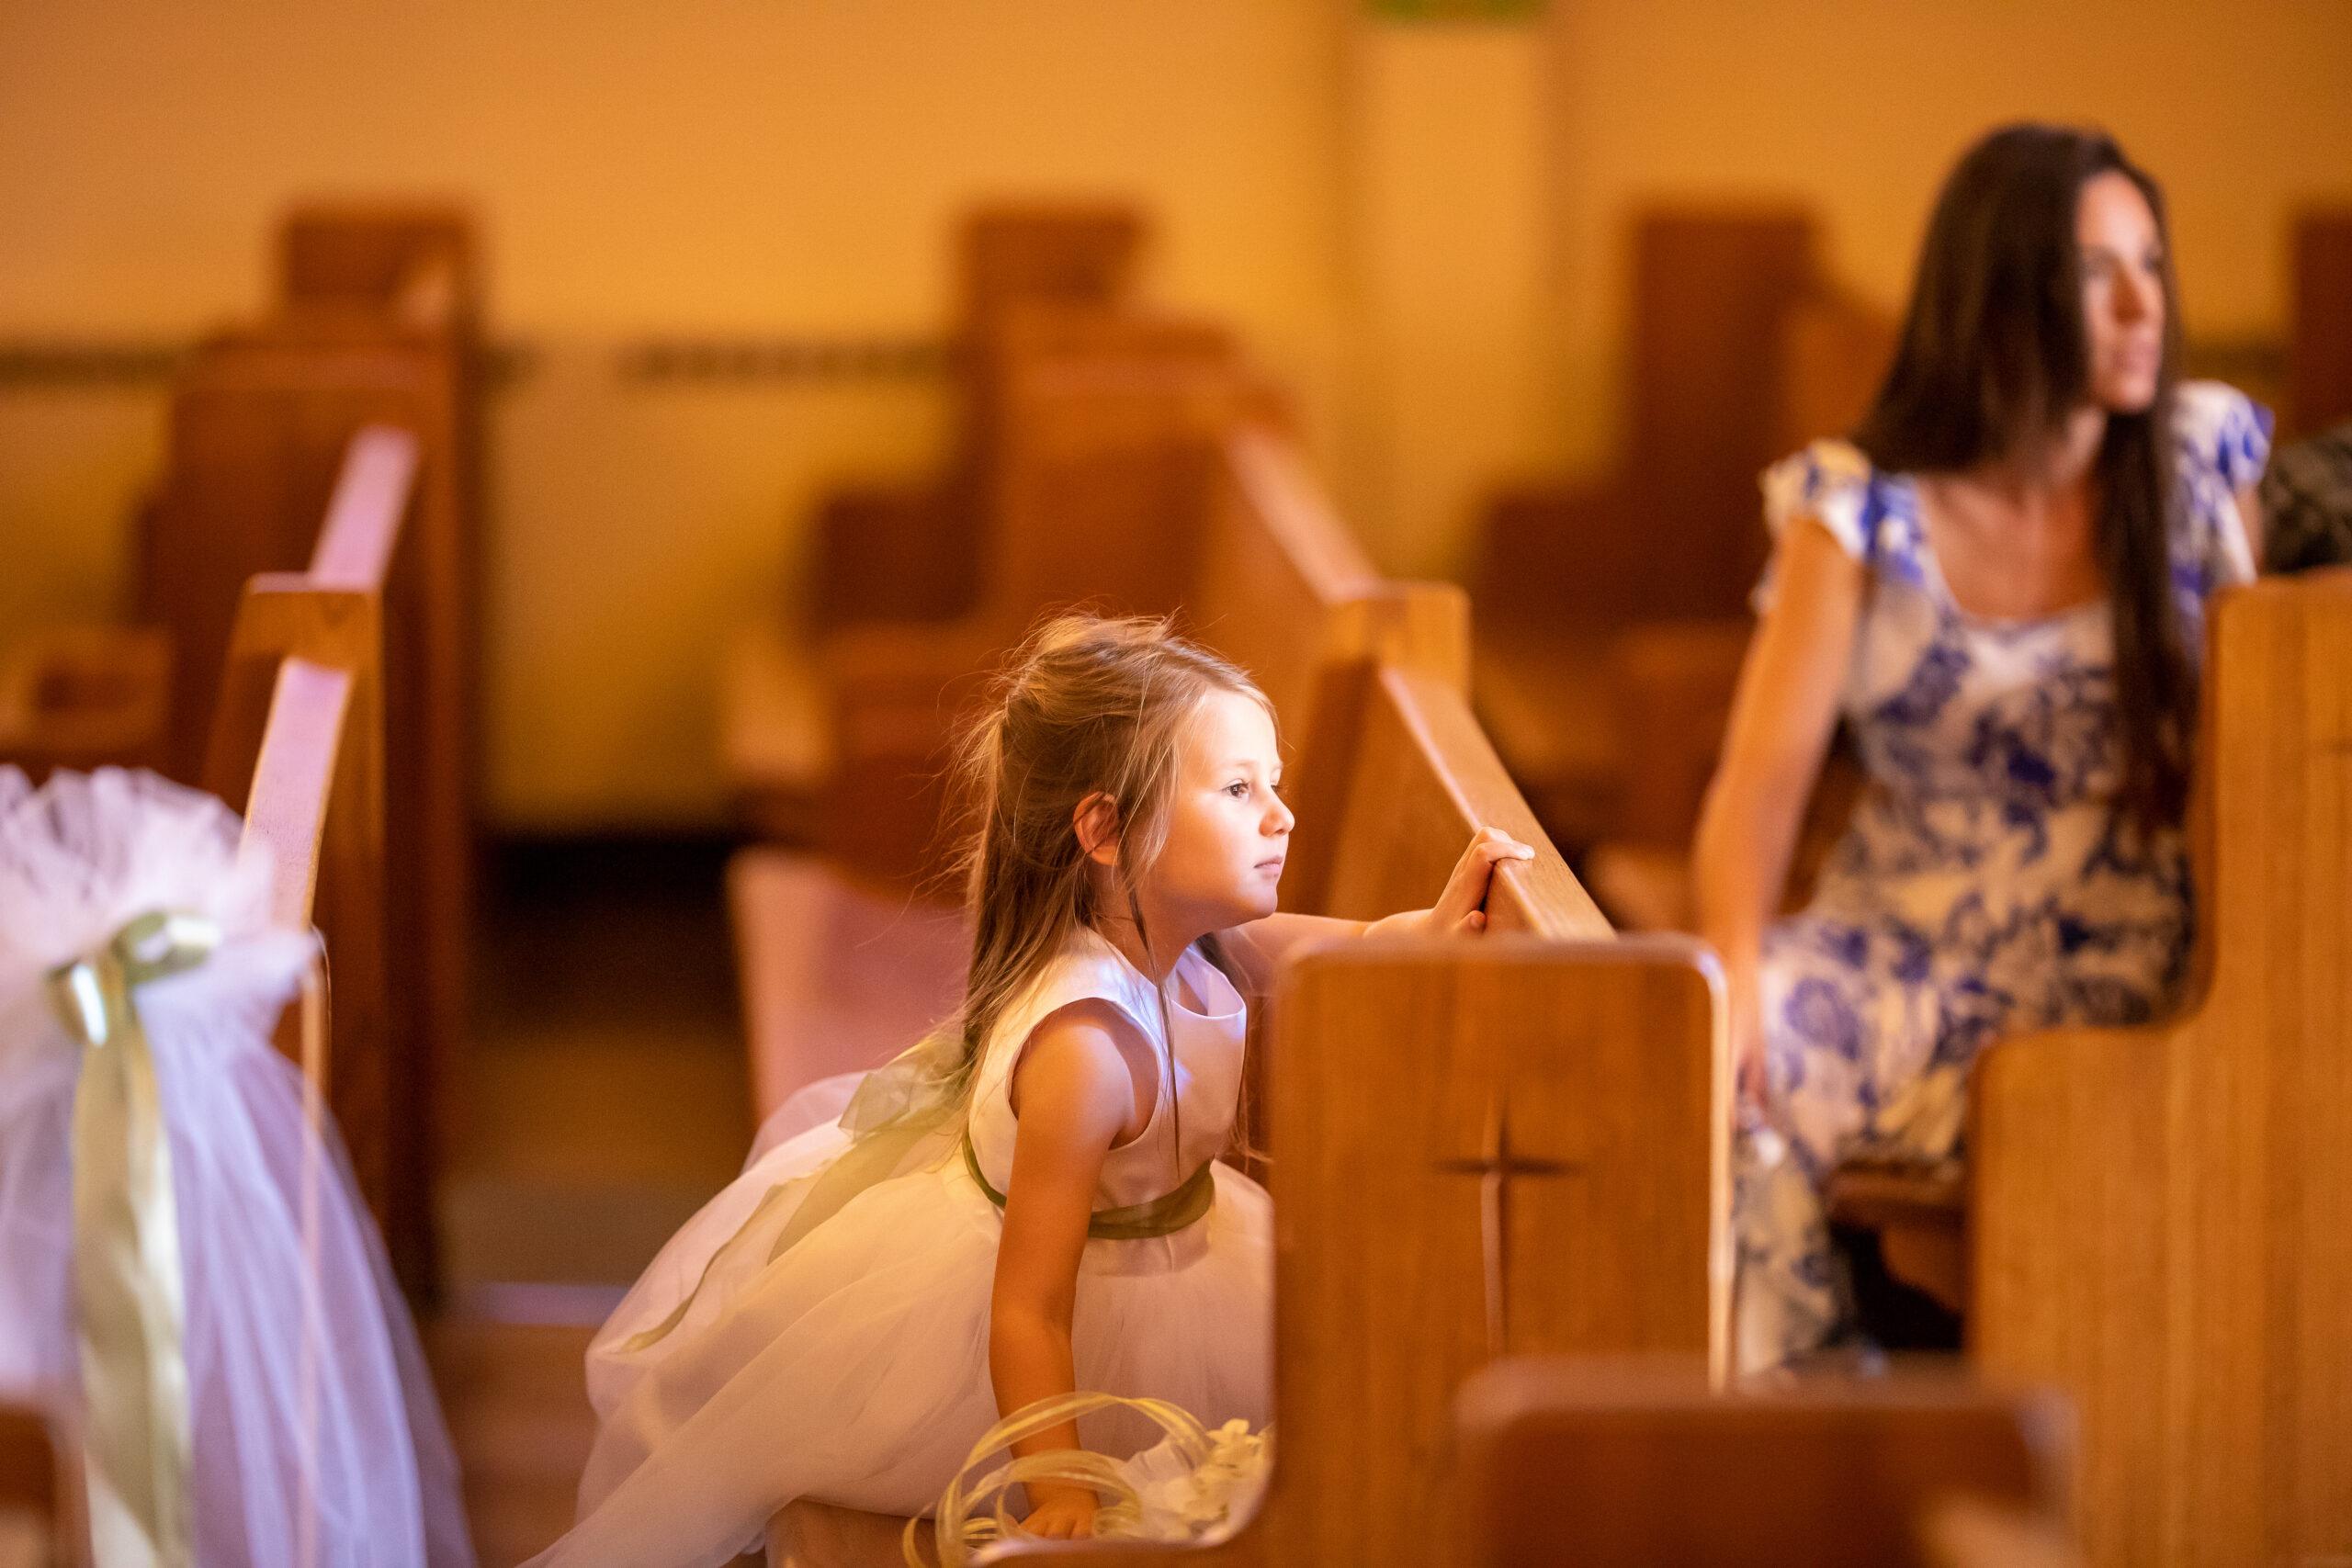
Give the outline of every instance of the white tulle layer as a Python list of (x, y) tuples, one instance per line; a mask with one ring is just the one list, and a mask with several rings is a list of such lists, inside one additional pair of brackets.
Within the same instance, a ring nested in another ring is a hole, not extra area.
[[(137, 992), (168, 1126), (187, 1297), (186, 1348), (191, 1384), (198, 1560), (202, 1568), (296, 1568), (304, 1517), (315, 1508), (319, 1563), (336, 1568), (461, 1567), (472, 1562), (451, 1450), (410, 1320), (330, 1132), (325, 1148), (309, 1136), (300, 1073), (272, 1046), (268, 1033), (309, 957), (309, 939), (266, 927), (266, 869), (235, 863), (239, 820), (215, 799), (141, 773), (58, 774), (36, 793), (14, 769), (0, 769), (0, 1385), (78, 1396), (81, 1377), (73, 1320), (72, 1110), (81, 1049), (51, 1018), (41, 987), (49, 968), (99, 947), (134, 916), (156, 908), (201, 911), (221, 923), (226, 940), (205, 964)], [(318, 1174), (318, 1291), (305, 1290), (300, 1206), (306, 1159)]]
[[(756, 1545), (769, 1515), (798, 1496), (904, 1516), (928, 1512), (999, 1415), (987, 1367), (989, 1308), (1001, 1221), (956, 1159), (874, 1185), (777, 1258), (768, 1252), (796, 1206), (794, 1190), (760, 1210), (769, 1192), (819, 1169), (849, 1141), (839, 1126), (820, 1125), (765, 1147), (745, 1172), (674, 1236), (598, 1336), (589, 1356), (589, 1391), (604, 1424), (582, 1485), (580, 1526), (533, 1564), (707, 1568)], [(1271, 1417), (1272, 1205), (1261, 1188), (1218, 1165), (1216, 1203), (1207, 1218), (1168, 1238), (1087, 1243), (1073, 1314), (1075, 1371), (1079, 1388), (1171, 1401), (1212, 1427), (1239, 1417), (1259, 1427)], [(1119, 1411), (1080, 1420), (1087, 1447), (1122, 1458), (1157, 1443), (1160, 1429), (1140, 1416)], [(627, 1341), (663, 1322), (690, 1293), (695, 1303), (684, 1320), (649, 1348), (631, 1352)], [(802, 1092), (838, 1105), (844, 1086), (831, 1080)], [(775, 1114), (786, 1126), (807, 1113), (789, 1101)]]

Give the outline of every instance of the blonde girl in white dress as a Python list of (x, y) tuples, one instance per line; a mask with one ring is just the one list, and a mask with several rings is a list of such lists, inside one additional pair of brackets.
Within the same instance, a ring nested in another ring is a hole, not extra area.
[[(587, 1372), (602, 1430), (582, 1483), (579, 1523), (540, 1564), (716, 1565), (756, 1543), (770, 1515), (797, 1497), (901, 1515), (924, 1514), (999, 1416), (1080, 1390), (1171, 1401), (1209, 1425), (1271, 1414), (1272, 1213), (1265, 1191), (1216, 1156), (1233, 1145), (1246, 1034), (1245, 1001), (1295, 943), (1367, 931), (1477, 931), (1492, 864), (1532, 852), (1492, 829), (1473, 840), (1435, 908), (1363, 925), (1273, 912), (1294, 817), (1276, 793), (1281, 770), (1272, 708), (1241, 671), (1151, 622), (1064, 617), (1023, 649), (967, 750), (980, 818), (967, 863), (973, 946), (962, 1010), (921, 1044), (861, 1082), (837, 1124), (808, 1109), (841, 1102), (839, 1082), (813, 1085), (776, 1112), (745, 1171), (668, 1244), (592, 1345)], [(1115, 1407), (1014, 1442), (1018, 1456), (1081, 1447), (1121, 1459), (1152, 1444), (1159, 1429)], [(1026, 1529), (1054, 1538), (1091, 1534), (1096, 1497), (1086, 1486), (1034, 1482)]]

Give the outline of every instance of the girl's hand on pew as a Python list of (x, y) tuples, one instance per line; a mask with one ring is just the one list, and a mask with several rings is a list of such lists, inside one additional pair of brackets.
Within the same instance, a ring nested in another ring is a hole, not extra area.
[(1482, 933), (1487, 921), (1483, 908), (1496, 864), (1505, 861), (1532, 861), (1535, 854), (1531, 846), (1514, 840), (1499, 828), (1488, 827), (1479, 829), (1457, 863), (1440, 898), (1432, 908), (1388, 917), (1366, 928), (1366, 934), (1472, 935)]

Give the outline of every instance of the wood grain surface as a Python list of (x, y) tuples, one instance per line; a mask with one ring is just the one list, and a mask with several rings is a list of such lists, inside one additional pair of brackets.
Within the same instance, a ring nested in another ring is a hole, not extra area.
[(2352, 573), (2264, 581), (2222, 593), (2212, 607), (2195, 840), (2199, 877), (2201, 995), (2174, 1024), (2148, 1031), (2064, 1031), (2004, 1042), (1986, 1053), (1974, 1079), (1971, 1350), (1989, 1374), (2053, 1382), (2077, 1400), (2082, 1422), (2081, 1531), (2092, 1564), (2326, 1564), (2352, 1562)]

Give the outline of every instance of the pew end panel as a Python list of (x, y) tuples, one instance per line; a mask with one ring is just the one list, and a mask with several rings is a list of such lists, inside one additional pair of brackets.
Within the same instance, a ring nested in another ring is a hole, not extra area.
[(1901, 1373), (1888, 1380), (1822, 1382), (1764, 1393), (1717, 1394), (1696, 1363), (1668, 1359), (1516, 1358), (1490, 1364), (1467, 1381), (1455, 1404), (1468, 1530), (1464, 1561), (1477, 1568), (1848, 1568), (1944, 1562), (1923, 1538), (1933, 1511), (1960, 1500), (2004, 1513), (2061, 1547), (2070, 1425), (2063, 1400), (1987, 1392), (1956, 1377)]
[(2071, 1030), (1996, 1043), (1981, 1059), (1972, 1089), (1970, 1350), (1991, 1375), (2051, 1382), (2072, 1394), (2083, 1414), (2081, 1529), (2091, 1563), (2315, 1562), (2352, 1549), (2352, 572), (2332, 571), (2227, 590), (2211, 609), (2193, 845), (2198, 862), (2201, 992), (2172, 1023), (2140, 1031)]

